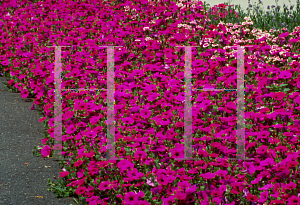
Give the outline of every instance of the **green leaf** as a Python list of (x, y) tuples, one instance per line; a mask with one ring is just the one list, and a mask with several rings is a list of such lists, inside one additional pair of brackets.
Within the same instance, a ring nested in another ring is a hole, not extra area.
[(285, 88), (283, 91), (285, 92), (291, 90), (289, 88)]
[(289, 84), (281, 84), (278, 86), (283, 87), (287, 85)]

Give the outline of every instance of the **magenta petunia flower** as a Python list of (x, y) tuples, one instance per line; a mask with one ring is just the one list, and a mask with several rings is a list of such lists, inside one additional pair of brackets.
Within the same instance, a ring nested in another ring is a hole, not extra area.
[(277, 92), (275, 93), (271, 93), (270, 96), (276, 100), (277, 100), (281, 101), (286, 95), (286, 93), (282, 92)]
[(22, 91), (21, 90), (21, 94), (22, 98), (27, 98), (29, 94), (29, 91), (25, 89)]
[(135, 168), (132, 170), (128, 170), (127, 173), (128, 178), (132, 180), (137, 180), (144, 176), (144, 174), (140, 172), (137, 172), (139, 171)]
[(81, 103), (80, 103), (78, 108), (80, 109), (78, 110), (87, 110), (87, 104), (83, 102)]
[(130, 169), (133, 169), (134, 168), (134, 164), (133, 163), (128, 161), (129, 160), (121, 160), (117, 165), (120, 170), (123, 171)]
[(134, 123), (134, 120), (130, 117), (125, 117), (127, 118), (123, 118), (122, 120), (124, 124), (130, 124)]
[(109, 190), (113, 188), (110, 183), (109, 181), (104, 181), (103, 183), (102, 181), (98, 187), (100, 191), (108, 189)]
[(142, 109), (140, 112), (141, 117), (145, 118), (149, 118), (151, 115), (151, 111), (147, 109)]
[(176, 96), (176, 100), (181, 101), (181, 102), (185, 100), (185, 94), (186, 93), (182, 92), (180, 93)]
[(82, 165), (83, 163), (83, 161), (82, 160), (78, 160), (78, 161), (74, 163), (74, 167), (78, 167)]
[(68, 134), (72, 134), (77, 130), (76, 126), (72, 124), (73, 125), (68, 126), (67, 129), (66, 133)]
[(281, 34), (280, 33), (279, 38), (284, 38), (288, 36), (289, 34), (289, 32), (286, 32)]
[(69, 119), (74, 116), (74, 112), (72, 111), (68, 111), (64, 113), (63, 112), (62, 119), (62, 120), (66, 120)]
[(298, 96), (298, 97), (294, 99), (295, 103), (299, 104), (300, 106), (300, 96)]
[(84, 174), (83, 175), (84, 171), (85, 170), (81, 169), (77, 172), (77, 178), (81, 178), (85, 175)]
[(132, 192), (127, 192), (124, 197), (124, 202), (128, 203), (126, 204), (132, 204), (130, 203), (134, 202), (138, 201), (138, 195), (136, 193)]
[(298, 197), (294, 195), (290, 197), (287, 201), (288, 201), (288, 205), (293, 205), (300, 204), (300, 197)]
[(268, 191), (264, 191), (266, 192), (262, 192), (260, 195), (260, 199), (257, 201), (260, 203), (265, 203), (263, 202), (267, 201), (268, 197), (268, 193), (269, 195)]
[(94, 116), (89, 119), (89, 120), (92, 125), (96, 125), (99, 121), (101, 118), (100, 116)]
[(59, 177), (65, 177), (69, 175), (69, 171), (64, 171), (62, 172), (58, 172), (60, 173)]
[(184, 189), (186, 189), (190, 187), (191, 185), (188, 181), (184, 181), (182, 182), (178, 182), (178, 186)]
[(175, 204), (175, 200), (174, 196), (169, 196), (168, 198), (164, 198), (163, 200), (163, 204), (167, 205), (170, 204)]
[(85, 133), (88, 138), (95, 138), (97, 135), (97, 133), (92, 131), (89, 126), (88, 129), (86, 133)]
[(249, 201), (254, 202), (258, 201), (258, 197), (255, 195), (253, 195), (249, 193), (246, 197)]
[(9, 60), (4, 60), (6, 61), (2, 61), (1, 63), (4, 67), (5, 66), (9, 65)]
[(184, 147), (176, 147), (172, 149), (171, 148), (171, 153), (172, 157), (177, 158), (184, 158)]
[(86, 190), (86, 187), (80, 187), (80, 186), (76, 189), (75, 193), (79, 195), (83, 194)]
[(215, 177), (215, 174), (213, 173), (208, 172), (208, 173), (203, 174), (199, 175), (205, 179), (211, 179)]
[(278, 77), (280, 78), (289, 79), (292, 77), (292, 73), (289, 71), (283, 71), (283, 73), (282, 71)]
[(46, 157), (50, 155), (51, 151), (51, 148), (47, 145), (45, 146), (44, 147), (41, 151), (42, 157)]
[(157, 99), (158, 96), (160, 96), (160, 94), (154, 93), (150, 95), (149, 95), (147, 99), (147, 100), (151, 102)]

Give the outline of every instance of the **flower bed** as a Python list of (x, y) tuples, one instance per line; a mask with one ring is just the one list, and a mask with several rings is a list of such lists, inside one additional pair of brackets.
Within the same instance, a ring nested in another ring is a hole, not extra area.
[[(273, 34), (255, 29), (251, 20), (247, 16), (241, 24), (220, 23), (216, 25), (210, 24), (201, 1), (195, 3), (155, 2), (142, 0), (138, 1), (81, 2), (65, 1), (57, 3), (50, 1), (35, 2), (23, 1), (15, 5), (5, 4), (1, 10), (6, 15), (1, 23), (3, 32), (0, 46), (7, 51), (1, 55), (1, 68), (6, 76), (12, 79), (6, 84), (10, 89), (19, 91), (24, 98), (35, 97), (34, 104), (44, 116), (40, 121), (44, 121), (47, 131), (37, 154), (51, 158), (54, 144), (54, 49), (45, 46), (70, 44), (71, 48), (62, 48), (62, 89), (85, 88), (106, 88), (107, 78), (106, 49), (95, 47), (103, 45), (124, 46), (115, 49), (115, 107), (116, 157), (125, 159), (104, 161), (106, 150), (106, 122), (107, 116), (106, 99), (107, 91), (62, 91), (63, 154), (70, 159), (62, 163), (62, 170), (58, 184), (49, 181), (52, 190), (59, 196), (79, 195), (81, 201), (87, 204), (262, 204), (299, 204), (299, 119), (300, 101), (299, 92), (300, 68), (299, 57), (300, 27), (295, 27), (292, 33), (284, 29)], [(200, 46), (192, 49), (192, 86), (199, 88), (206, 87), (236, 89), (237, 63), (236, 51), (231, 46), (253, 46), (244, 48), (245, 82), (245, 148), (246, 158), (255, 158), (251, 161), (229, 160), (236, 155), (236, 104), (237, 92), (192, 91), (193, 131), (193, 157), (203, 160), (174, 160), (183, 156), (184, 128), (184, 49), (176, 46)], [(222, 19), (231, 14), (225, 11), (227, 5), (221, 4), (213, 12)]]

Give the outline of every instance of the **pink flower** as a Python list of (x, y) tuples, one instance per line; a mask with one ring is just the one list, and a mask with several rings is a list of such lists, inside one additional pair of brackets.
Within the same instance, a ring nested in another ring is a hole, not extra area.
[(167, 180), (165, 175), (163, 174), (159, 174), (157, 177), (157, 182), (161, 185), (168, 185), (169, 181), (170, 180)]
[(80, 187), (80, 186), (76, 189), (75, 193), (79, 195), (83, 194), (86, 190), (86, 187)]
[(142, 178), (144, 174), (140, 172), (137, 172), (139, 171), (135, 168), (132, 170), (128, 170), (127, 172), (127, 176), (132, 180), (137, 180), (141, 178), (141, 176)]
[(180, 192), (175, 192), (177, 193), (173, 196), (179, 200), (185, 200), (187, 196), (187, 194)]
[(4, 60), (6, 61), (2, 61), (1, 63), (4, 67), (5, 66), (9, 65), (9, 60)]
[(151, 115), (151, 111), (147, 109), (142, 109), (140, 112), (141, 117), (145, 118), (149, 118)]
[(51, 151), (51, 148), (47, 145), (45, 146), (44, 147), (41, 151), (42, 157), (46, 157), (50, 155)]
[(164, 198), (163, 201), (163, 205), (165, 205), (174, 204), (175, 202), (174, 196), (169, 196), (168, 198)]
[(171, 150), (172, 157), (177, 158), (184, 158), (185, 154), (184, 156), (184, 147), (176, 147), (172, 149)]
[(83, 102), (79, 104), (78, 109), (81, 110), (87, 110), (87, 104)]
[(83, 163), (83, 161), (82, 160), (78, 160), (78, 161), (74, 163), (74, 167), (78, 167), (82, 165)]
[(69, 175), (69, 171), (63, 171), (65, 172), (60, 172), (59, 178), (60, 177), (65, 177)]
[(129, 124), (133, 124), (134, 122), (134, 120), (130, 117), (125, 117), (127, 118), (123, 118), (122, 120), (125, 125)]
[(253, 195), (249, 193), (246, 197), (249, 201), (254, 202), (258, 201), (258, 197), (255, 195)]
[(298, 96), (298, 97), (294, 99), (295, 103), (299, 104), (300, 106), (300, 96)]
[(261, 203), (265, 202), (266, 200), (267, 202), (268, 197), (268, 193), (269, 195), (268, 191), (264, 191), (266, 192), (262, 192), (260, 195), (260, 198), (258, 202)]
[(123, 171), (130, 169), (133, 169), (134, 168), (134, 164), (131, 162), (127, 160), (121, 160), (117, 165), (120, 170)]
[(77, 172), (77, 178), (81, 178), (85, 175), (82, 173), (85, 171), (82, 169), (81, 170)]
[(184, 188), (182, 189), (186, 189), (190, 187), (191, 185), (188, 181), (184, 181), (182, 182), (178, 182), (178, 186)]
[(149, 95), (147, 99), (147, 100), (151, 102), (157, 99), (158, 96), (160, 96), (160, 94), (154, 93), (150, 95)]
[(8, 84), (11, 85), (13, 84), (15, 80), (13, 79), (12, 79), (8, 81)]
[(298, 185), (292, 182), (290, 182), (284, 186), (284, 190), (285, 189), (291, 190), (296, 188), (297, 186)]
[(176, 122), (175, 125), (177, 127), (184, 127), (184, 123), (182, 122)]
[(79, 80), (78, 82), (78, 86), (81, 88), (85, 88), (86, 84), (87, 83), (83, 80)]
[(273, 184), (270, 184), (266, 185), (264, 187), (260, 188), (257, 189), (261, 190), (266, 190), (266, 191), (273, 187)]
[(72, 134), (77, 130), (76, 126), (72, 124), (73, 125), (68, 126), (66, 133), (68, 134)]
[(192, 62), (192, 66), (198, 66), (203, 65), (203, 60), (198, 60), (200, 59), (196, 60)]
[(290, 79), (292, 77), (292, 73), (289, 71), (284, 71), (280, 73), (279, 78)]
[(153, 186), (154, 188), (155, 184), (148, 179), (146, 177), (146, 182), (149, 186)]
[(105, 182), (101, 182), (98, 188), (99, 188), (100, 191), (108, 189), (109, 190), (113, 188), (110, 183), (109, 181), (103, 181)]
[(180, 101), (184, 101), (185, 99), (185, 94), (186, 93), (182, 92), (180, 93), (176, 96), (176, 100)]
[(132, 204), (130, 203), (134, 202), (138, 201), (138, 195), (136, 193), (132, 192), (128, 192), (125, 194), (124, 201), (125, 202), (129, 204)]
[(288, 36), (289, 34), (289, 32), (285, 32), (287, 33), (283, 33), (279, 35), (279, 38), (284, 38)]
[(287, 205), (295, 205), (300, 204), (300, 197), (294, 196), (294, 195), (290, 197), (287, 201), (288, 201)]
[(137, 150), (134, 155), (135, 159), (137, 159), (138, 161), (139, 158), (142, 159), (146, 158), (147, 155), (145, 151)]
[(264, 145), (262, 145), (256, 150), (258, 154), (263, 154), (267, 152), (268, 148), (268, 146)]
[(87, 138), (95, 138), (97, 135), (97, 133), (93, 131), (92, 131), (90, 127), (88, 127), (86, 133), (85, 134)]
[(99, 116), (92, 116), (89, 120), (92, 125), (96, 125), (99, 121), (101, 117)]
[(47, 117), (43, 117), (39, 119), (39, 122), (43, 122)]
[(22, 98), (27, 98), (29, 94), (29, 91), (25, 89), (22, 91), (21, 90), (21, 94)]
[(287, 95), (283, 92), (277, 92), (275, 93), (271, 93), (270, 96), (274, 98), (276, 100), (282, 101), (281, 100)]
[(62, 120), (66, 120), (69, 119), (74, 116), (74, 112), (72, 111), (69, 111), (65, 112), (62, 116)]
[(210, 172), (203, 174), (199, 175), (205, 179), (211, 179), (215, 177), (215, 174), (213, 173), (208, 173)]

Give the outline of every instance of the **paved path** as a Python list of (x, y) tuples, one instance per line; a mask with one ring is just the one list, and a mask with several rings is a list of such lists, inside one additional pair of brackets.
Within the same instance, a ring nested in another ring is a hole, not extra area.
[[(30, 109), (33, 103), (32, 101), (25, 102), (29, 100), (21, 97), (20, 93), (9, 92), (3, 84), (5, 78), (0, 77), (0, 174), (0, 205), (46, 205), (50, 204), (61, 205), (77, 204), (73, 201), (73, 197), (61, 198), (56, 198), (55, 194), (47, 190), (48, 178), (53, 179), (58, 178), (60, 169), (59, 162), (49, 158), (44, 159), (33, 155), (32, 151), (35, 145), (42, 145), (40, 141), (44, 135), (43, 133), (44, 129), (43, 122), (37, 122), (41, 117), (38, 111)], [(41, 196), (44, 198), (37, 198), (34, 196)]]

